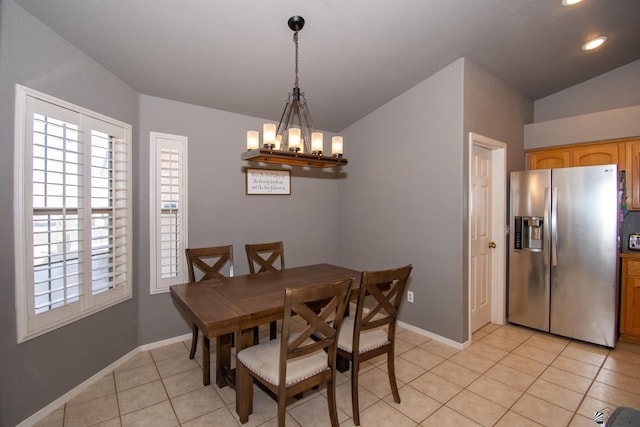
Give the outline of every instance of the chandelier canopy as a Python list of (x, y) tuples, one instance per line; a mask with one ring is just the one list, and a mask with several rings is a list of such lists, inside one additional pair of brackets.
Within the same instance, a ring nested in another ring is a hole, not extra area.
[(288, 21), (289, 28), (294, 32), (293, 39), (295, 46), (295, 75), (294, 88), (289, 94), (280, 121), (277, 126), (273, 123), (267, 123), (263, 124), (262, 145), (260, 145), (260, 138), (259, 131), (252, 130), (247, 132), (247, 151), (241, 154), (241, 159), (249, 161), (285, 164), (299, 166), (324, 167), (332, 167), (345, 165), (349, 162), (343, 156), (343, 137), (334, 135), (331, 139), (331, 156), (324, 155), (324, 141), (322, 132), (316, 131), (308, 109), (304, 93), (300, 89), (298, 83), (298, 33), (303, 28), (305, 21), (301, 16), (293, 16)]

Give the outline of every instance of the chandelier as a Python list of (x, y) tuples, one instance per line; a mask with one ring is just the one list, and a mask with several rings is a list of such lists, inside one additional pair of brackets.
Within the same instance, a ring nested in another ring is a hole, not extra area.
[(323, 134), (316, 131), (307, 106), (305, 95), (298, 86), (298, 34), (305, 24), (304, 17), (294, 16), (288, 20), (288, 27), (294, 32), (293, 39), (295, 46), (295, 81), (293, 90), (288, 94), (288, 98), (280, 120), (277, 126), (273, 123), (263, 124), (262, 142), (261, 146), (259, 132), (254, 130), (247, 132), (247, 151), (241, 154), (241, 160), (292, 165), (296, 166), (331, 167), (346, 165), (348, 161), (343, 156), (343, 137), (334, 135), (331, 139), (331, 156), (325, 155)]

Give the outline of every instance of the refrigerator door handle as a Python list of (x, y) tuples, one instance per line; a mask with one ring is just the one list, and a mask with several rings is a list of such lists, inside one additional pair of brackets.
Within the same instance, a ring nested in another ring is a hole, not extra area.
[(553, 186), (552, 194), (551, 207), (552, 205), (551, 214), (551, 266), (557, 266), (557, 240), (558, 236), (557, 227), (558, 193), (558, 188)]
[(543, 225), (545, 229), (543, 239), (543, 256), (544, 264), (548, 266), (549, 254), (549, 245), (548, 232), (550, 224), (551, 224), (549, 215), (550, 211), (550, 202), (549, 187), (545, 187), (544, 202)]

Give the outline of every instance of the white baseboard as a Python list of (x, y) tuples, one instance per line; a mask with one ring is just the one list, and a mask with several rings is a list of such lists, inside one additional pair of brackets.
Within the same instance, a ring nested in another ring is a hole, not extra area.
[(125, 363), (137, 354), (141, 352), (150, 350), (190, 339), (192, 334), (187, 334), (143, 345), (136, 348), (101, 370), (83, 382), (55, 400), (45, 407), (35, 413), (18, 424), (16, 427), (28, 427), (32, 426), (43, 419), (47, 416), (103, 378), (106, 375)]
[(155, 349), (161, 347), (188, 340), (191, 340), (192, 333), (186, 334), (171, 338), (143, 345), (138, 348), (141, 352)]
[[(460, 343), (441, 336), (431, 332), (406, 323), (399, 320), (397, 320), (397, 325), (403, 328), (419, 334), (444, 344), (455, 348), (459, 350), (462, 350), (470, 345), (471, 341), (469, 340), (463, 343)], [(355, 303), (351, 303), (350, 313), (355, 313), (356, 307)], [(362, 310), (366, 313), (369, 313), (369, 308), (366, 307)]]
[(403, 328), (419, 334), (444, 344), (455, 348), (459, 350), (463, 350), (465, 348), (470, 345), (470, 341), (460, 343), (425, 330), (403, 322), (401, 321), (397, 321), (397, 325)]

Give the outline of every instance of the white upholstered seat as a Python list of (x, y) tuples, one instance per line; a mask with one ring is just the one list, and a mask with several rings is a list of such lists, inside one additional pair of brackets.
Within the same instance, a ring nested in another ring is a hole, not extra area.
[[(241, 351), (237, 356), (239, 361), (248, 368), (251, 372), (275, 386), (279, 386), (279, 372), (281, 337), (263, 344), (250, 347)], [(286, 374), (285, 382), (287, 386), (297, 383), (330, 368), (327, 353), (321, 350), (316, 352), (296, 359), (287, 361)], [(306, 344), (312, 343), (312, 340), (308, 340)]]
[[(360, 333), (359, 348), (359, 353), (362, 353), (376, 349), (390, 343), (386, 330), (380, 329), (376, 329), (373, 330)], [(353, 341), (354, 323), (355, 319), (352, 315), (344, 318), (340, 331), (338, 341), (338, 348), (349, 353), (353, 353)]]

